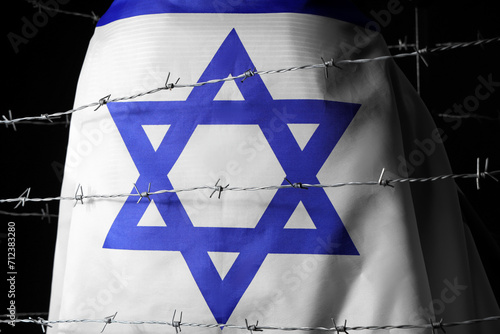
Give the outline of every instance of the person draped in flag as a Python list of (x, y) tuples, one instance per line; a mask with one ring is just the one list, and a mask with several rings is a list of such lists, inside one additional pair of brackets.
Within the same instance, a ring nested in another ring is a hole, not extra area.
[[(101, 319), (112, 314), (127, 320), (169, 319), (174, 312), (188, 322), (218, 326), (190, 328), (191, 332), (231, 331), (229, 324), (260, 323), (285, 327), (336, 326), (347, 319), (348, 324), (378, 326), (392, 324), (427, 325), (445, 321), (462, 321), (500, 314), (470, 236), (463, 224), (454, 181), (419, 184), (373, 184), (333, 186), (346, 181), (367, 181), (382, 178), (402, 178), (399, 157), (407, 157), (415, 148), (415, 138), (435, 138), (435, 148), (411, 174), (415, 177), (450, 173), (446, 154), (426, 108), (393, 60), (339, 64), (344, 60), (389, 55), (384, 40), (369, 21), (347, 1), (144, 1), (116, 0), (99, 22), (86, 55), (76, 94), (75, 106), (108, 97), (95, 111), (83, 110), (73, 115), (62, 194), (74, 194), (77, 187), (84, 194), (117, 193), (129, 196), (61, 204), (50, 315), (53, 319)], [(48, 330), (57, 333), (84, 333), (100, 324), (64, 323)], [(164, 328), (141, 323), (127, 328), (126, 332), (164, 332)], [(475, 324), (475, 331), (487, 333), (495, 324)], [(86, 151), (80, 148), (98, 135), (103, 139)], [(124, 331), (124, 327), (107, 326), (106, 332)], [(449, 333), (464, 333), (467, 329), (456, 327)]]

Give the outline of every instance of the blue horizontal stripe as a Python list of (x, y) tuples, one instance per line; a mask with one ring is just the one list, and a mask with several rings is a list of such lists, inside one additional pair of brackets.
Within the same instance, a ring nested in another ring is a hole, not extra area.
[(167, 13), (283, 13), (296, 13), (311, 14), (329, 17), (361, 25), (367, 24), (368, 20), (350, 1), (346, 0), (141, 0), (115, 0), (108, 10), (102, 17), (97, 25), (102, 26), (117, 20), (141, 15)]

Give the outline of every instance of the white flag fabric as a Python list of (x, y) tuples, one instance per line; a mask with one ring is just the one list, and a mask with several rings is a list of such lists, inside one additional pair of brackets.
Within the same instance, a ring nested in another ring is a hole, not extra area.
[[(101, 100), (97, 110), (90, 108), (73, 113), (62, 193), (76, 200), (61, 202), (50, 312), (50, 319), (103, 319), (110, 316), (133, 324), (107, 324), (105, 333), (164, 333), (175, 329), (142, 321), (178, 322), (182, 311), (182, 323), (253, 325), (291, 327), (330, 327), (344, 325), (350, 326), (421, 325), (481, 318), (500, 314), (470, 235), (462, 222), (455, 184), (450, 180), (409, 185), (405, 183), (316, 187), (355, 181), (377, 181), (384, 167), (384, 178), (432, 176), (451, 173), (441, 138), (422, 102), (392, 60), (335, 65), (345, 59), (370, 58), (388, 54), (384, 40), (369, 22), (345, 1), (146, 1), (116, 0), (98, 24), (87, 53), (77, 88), (75, 107)], [(101, 331), (105, 322), (58, 323), (48, 330), (53, 333), (84, 333)], [(446, 328), (447, 333), (492, 333), (499, 324), (492, 323)], [(182, 327), (186, 333), (235, 332), (234, 327)], [(297, 69), (305, 64), (322, 64), (325, 58), (327, 67)], [(410, 331), (430, 333), (430, 328)]]

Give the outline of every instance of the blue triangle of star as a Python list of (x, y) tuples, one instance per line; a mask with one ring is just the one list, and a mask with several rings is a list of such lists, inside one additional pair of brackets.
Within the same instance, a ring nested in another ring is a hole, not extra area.
[[(166, 226), (137, 226), (148, 205), (147, 199), (137, 204), (137, 197), (129, 196), (114, 221), (104, 242), (103, 248), (137, 250), (180, 251), (217, 323), (226, 323), (268, 254), (308, 254), (359, 255), (357, 250), (325, 191), (319, 188), (308, 189), (280, 189), (275, 194), (255, 228), (195, 227), (176, 193), (166, 193), (153, 197)], [(274, 100), (259, 75), (243, 81), (235, 81), (245, 101), (213, 101), (223, 83), (210, 84), (194, 88), (185, 101), (108, 103), (108, 108), (140, 175), (136, 182), (138, 189), (147, 189), (149, 182), (157, 189), (174, 189), (167, 176), (181, 154), (197, 125), (244, 124), (257, 124), (265, 135), (271, 123), (281, 131), (269, 132), (266, 138), (289, 180), (305, 183), (318, 183), (317, 174), (355, 115), (360, 105), (356, 104), (317, 100)], [(234, 28), (226, 38), (201, 76), (199, 82), (226, 77), (231, 74), (243, 73), (254, 66)], [(238, 257), (222, 281), (207, 252), (239, 252)], [(303, 204), (317, 229), (303, 229), (283, 228), (299, 203)], [(286, 124), (320, 124), (302, 151)], [(143, 124), (170, 124), (170, 128), (155, 152), (142, 128)], [(136, 189), (132, 187), (131, 194), (136, 194)]]

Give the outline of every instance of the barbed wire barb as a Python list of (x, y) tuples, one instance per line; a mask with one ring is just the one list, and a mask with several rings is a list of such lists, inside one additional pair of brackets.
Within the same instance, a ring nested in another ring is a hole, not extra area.
[(151, 203), (150, 192), (151, 194), (151, 183), (149, 183), (148, 187), (148, 191), (146, 192), (140, 192), (137, 187), (135, 183), (134, 182), (134, 187), (138, 194), (140, 198), (139, 199), (137, 202), (139, 204), (143, 197), (147, 198)]
[(36, 324), (40, 325), (43, 333), (46, 333), (46, 327), (53, 327), (48, 323), (49, 322), (43, 319), (44, 318), (39, 317), (36, 319), (34, 319), (30, 317), (27, 319), (29, 319), (35, 324)]
[(74, 206), (75, 208), (79, 201), (82, 205), (84, 204), (83, 199), (84, 198), (83, 191), (83, 187), (80, 185), (82, 184), (78, 184), (74, 197), (75, 202)]
[(13, 208), (16, 209), (20, 206), (18, 205), (22, 205), (22, 207), (24, 207), (26, 200), (29, 198), (30, 190), (31, 192), (31, 188), (27, 188), (19, 197), (17, 200), (18, 200), (18, 204)]
[(165, 88), (171, 90), (177, 85), (180, 79), (180, 77), (177, 79), (175, 83), (169, 83), (170, 73), (169, 71), (165, 84)]
[(443, 325), (443, 319), (442, 319), (438, 322), (433, 322), (432, 319), (429, 319), (430, 325), (431, 331), (432, 329), (432, 334), (438, 334), (435, 331), (435, 329), (440, 329), (443, 333), (447, 333), (446, 332)]
[(349, 334), (347, 330), (347, 319), (344, 320), (344, 325), (338, 327), (334, 319), (332, 318), (333, 325), (336, 332), (336, 333), (340, 333), (342, 332), (348, 334)]
[(220, 181), (220, 179), (219, 178), (215, 185), (213, 191), (209, 197), (210, 199), (217, 191), (218, 193), (218, 199), (220, 199), (222, 191), (228, 188), (229, 186), (229, 184), (228, 184), (225, 186), (218, 185)]
[(3, 121), (7, 128), (8, 128), (9, 125), (13, 125), (12, 126), (15, 132), (17, 129), (13, 120), (12, 113), (12, 112), (9, 108), (8, 115), (9, 113), (9, 118), (8, 118), (4, 115), (2, 115), (2, 118), (5, 120)]
[(249, 325), (247, 319), (245, 319), (245, 321), (246, 329), (251, 333), (249, 334), (253, 334), (254, 331), (262, 331), (264, 330), (260, 328), (259, 329), (258, 324), (260, 322), (256, 321), (257, 322), (253, 325)]

